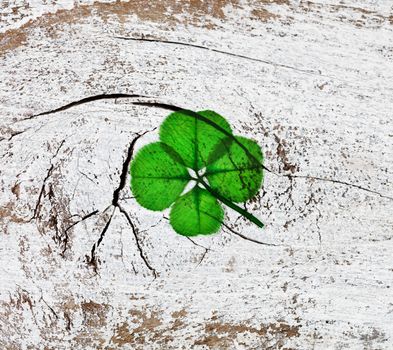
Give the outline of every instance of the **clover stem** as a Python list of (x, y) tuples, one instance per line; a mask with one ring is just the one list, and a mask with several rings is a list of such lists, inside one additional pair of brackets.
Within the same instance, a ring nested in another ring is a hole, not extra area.
[(234, 203), (223, 197), (215, 191), (201, 178), (199, 178), (199, 181), (206, 189), (209, 192), (216, 198), (220, 201), (239, 213), (240, 214), (258, 226), (259, 227), (263, 229), (264, 225), (260, 220), (244, 209), (240, 207)]

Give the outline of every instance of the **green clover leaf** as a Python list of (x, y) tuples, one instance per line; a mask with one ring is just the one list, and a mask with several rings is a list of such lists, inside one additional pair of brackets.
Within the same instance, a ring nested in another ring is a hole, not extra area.
[(194, 116), (188, 116), (182, 112), (177, 112), (170, 114), (162, 124), (160, 128), (160, 140), (174, 149), (180, 156), (187, 167), (197, 171), (207, 166), (210, 155), (217, 144), (227, 136), (220, 131), (216, 129), (217, 124), (229, 133), (232, 133), (230, 126), (224, 118), (216, 113), (211, 111), (199, 111), (199, 115), (206, 118), (211, 121), (214, 125), (207, 124), (204, 120), (200, 120)]
[[(208, 165), (205, 174), (210, 186), (221, 195), (234, 202), (243, 202), (255, 196), (261, 186), (263, 176), (262, 169), (260, 165), (263, 160), (261, 149), (255, 141), (242, 137), (234, 137), (240, 143), (224, 141), (219, 144), (224, 145), (225, 153), (213, 163)], [(239, 144), (243, 145), (253, 155), (254, 159), (249, 157), (249, 155), (243, 150)], [(258, 161), (256, 164), (255, 159)]]
[(179, 196), (183, 191), (185, 187), (190, 180), (189, 174), (186, 168), (175, 161), (170, 154), (170, 147), (161, 142), (155, 142), (144, 147), (139, 151), (131, 165), (131, 184), (132, 190), (139, 204), (148, 209), (158, 211), (168, 208)]
[(217, 232), (219, 229), (224, 216), (224, 211), (216, 199), (210, 193), (196, 186), (193, 189), (182, 196), (174, 203), (170, 213), (170, 222), (175, 231), (183, 235), (190, 236), (194, 236), (200, 234), (209, 234)]
[[(220, 115), (212, 111), (195, 112), (183, 110), (169, 114), (160, 127), (160, 141), (146, 145), (137, 154), (131, 164), (131, 189), (138, 203), (147, 209), (160, 211), (170, 207), (170, 222), (174, 230), (179, 234), (187, 236), (204, 235), (215, 233), (219, 230), (224, 219), (224, 212), (220, 202), (235, 210), (258, 226), (263, 228), (263, 223), (236, 203), (244, 202), (257, 194), (263, 182), (263, 156), (260, 148), (256, 142), (247, 138), (233, 135), (229, 123)], [(188, 185), (191, 181), (194, 185), (191, 190), (186, 191)]]

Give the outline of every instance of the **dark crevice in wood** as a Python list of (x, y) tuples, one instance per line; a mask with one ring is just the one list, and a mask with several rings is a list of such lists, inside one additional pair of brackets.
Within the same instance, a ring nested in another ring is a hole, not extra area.
[(44, 194), (46, 183), (51, 175), (54, 169), (54, 164), (53, 166), (52, 162), (57, 156), (60, 150), (65, 142), (65, 140), (62, 140), (62, 141), (55, 152), (51, 159), (51, 164), (47, 171), (46, 175), (43, 181), (37, 201), (34, 210), (33, 215), (30, 220), (31, 221), (37, 218), (41, 205), (41, 201)]
[(303, 73), (317, 75), (321, 76), (321, 73), (318, 71), (303, 69), (283, 64), (276, 63), (271, 61), (264, 60), (243, 55), (217, 49), (212, 48), (205, 46), (183, 42), (178, 41), (174, 41), (159, 39), (140, 38), (126, 37), (116, 36), (113, 38), (117, 39), (129, 41), (150, 42), (163, 44), (181, 46), (190, 47), (194, 48), (213, 52), (234, 57), (248, 60), (253, 62), (257, 62), (278, 67), (292, 70), (297, 71)]

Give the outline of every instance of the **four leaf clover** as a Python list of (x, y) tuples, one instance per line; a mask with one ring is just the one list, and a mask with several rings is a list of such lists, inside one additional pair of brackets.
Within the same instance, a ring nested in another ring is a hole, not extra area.
[(263, 178), (263, 156), (260, 148), (256, 142), (247, 138), (233, 135), (229, 123), (220, 115), (212, 111), (202, 111), (196, 112), (182, 110), (169, 114), (160, 127), (160, 141), (149, 144), (140, 149), (131, 164), (131, 189), (138, 203), (145, 208), (156, 211), (161, 211), (170, 207), (170, 223), (177, 233), (185, 236), (206, 235), (215, 233), (219, 230), (224, 219), (224, 211), (220, 202), (235, 210), (260, 227), (264, 226), (257, 218), (235, 203), (245, 202), (257, 194), (261, 186)]

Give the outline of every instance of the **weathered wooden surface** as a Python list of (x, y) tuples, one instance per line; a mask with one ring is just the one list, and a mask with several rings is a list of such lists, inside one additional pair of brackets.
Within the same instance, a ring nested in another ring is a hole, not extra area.
[[(317, 2), (284, 0), (230, 1), (139, 1), (110, 3), (31, 1), (3, 1), (0, 5), (0, 231), (0, 348), (5, 349), (389, 349), (393, 348), (393, 188), (393, 9), (391, 1), (354, 0)], [(132, 141), (141, 133), (150, 131), (136, 141), (133, 151), (158, 138), (156, 128), (168, 112), (159, 108), (133, 105), (138, 100), (173, 104), (195, 110), (212, 109), (228, 118), (239, 134), (255, 138), (264, 149), (267, 168), (263, 193), (247, 206), (267, 224), (262, 232), (227, 210), (228, 225), (239, 234), (275, 245), (261, 245), (242, 238), (225, 228), (217, 235), (189, 240), (174, 233), (166, 219), (167, 213), (150, 213), (132, 200), (128, 183), (123, 187), (121, 172)], [(149, 98), (100, 99), (41, 116), (36, 115), (87, 97), (115, 93), (140, 94)]]

